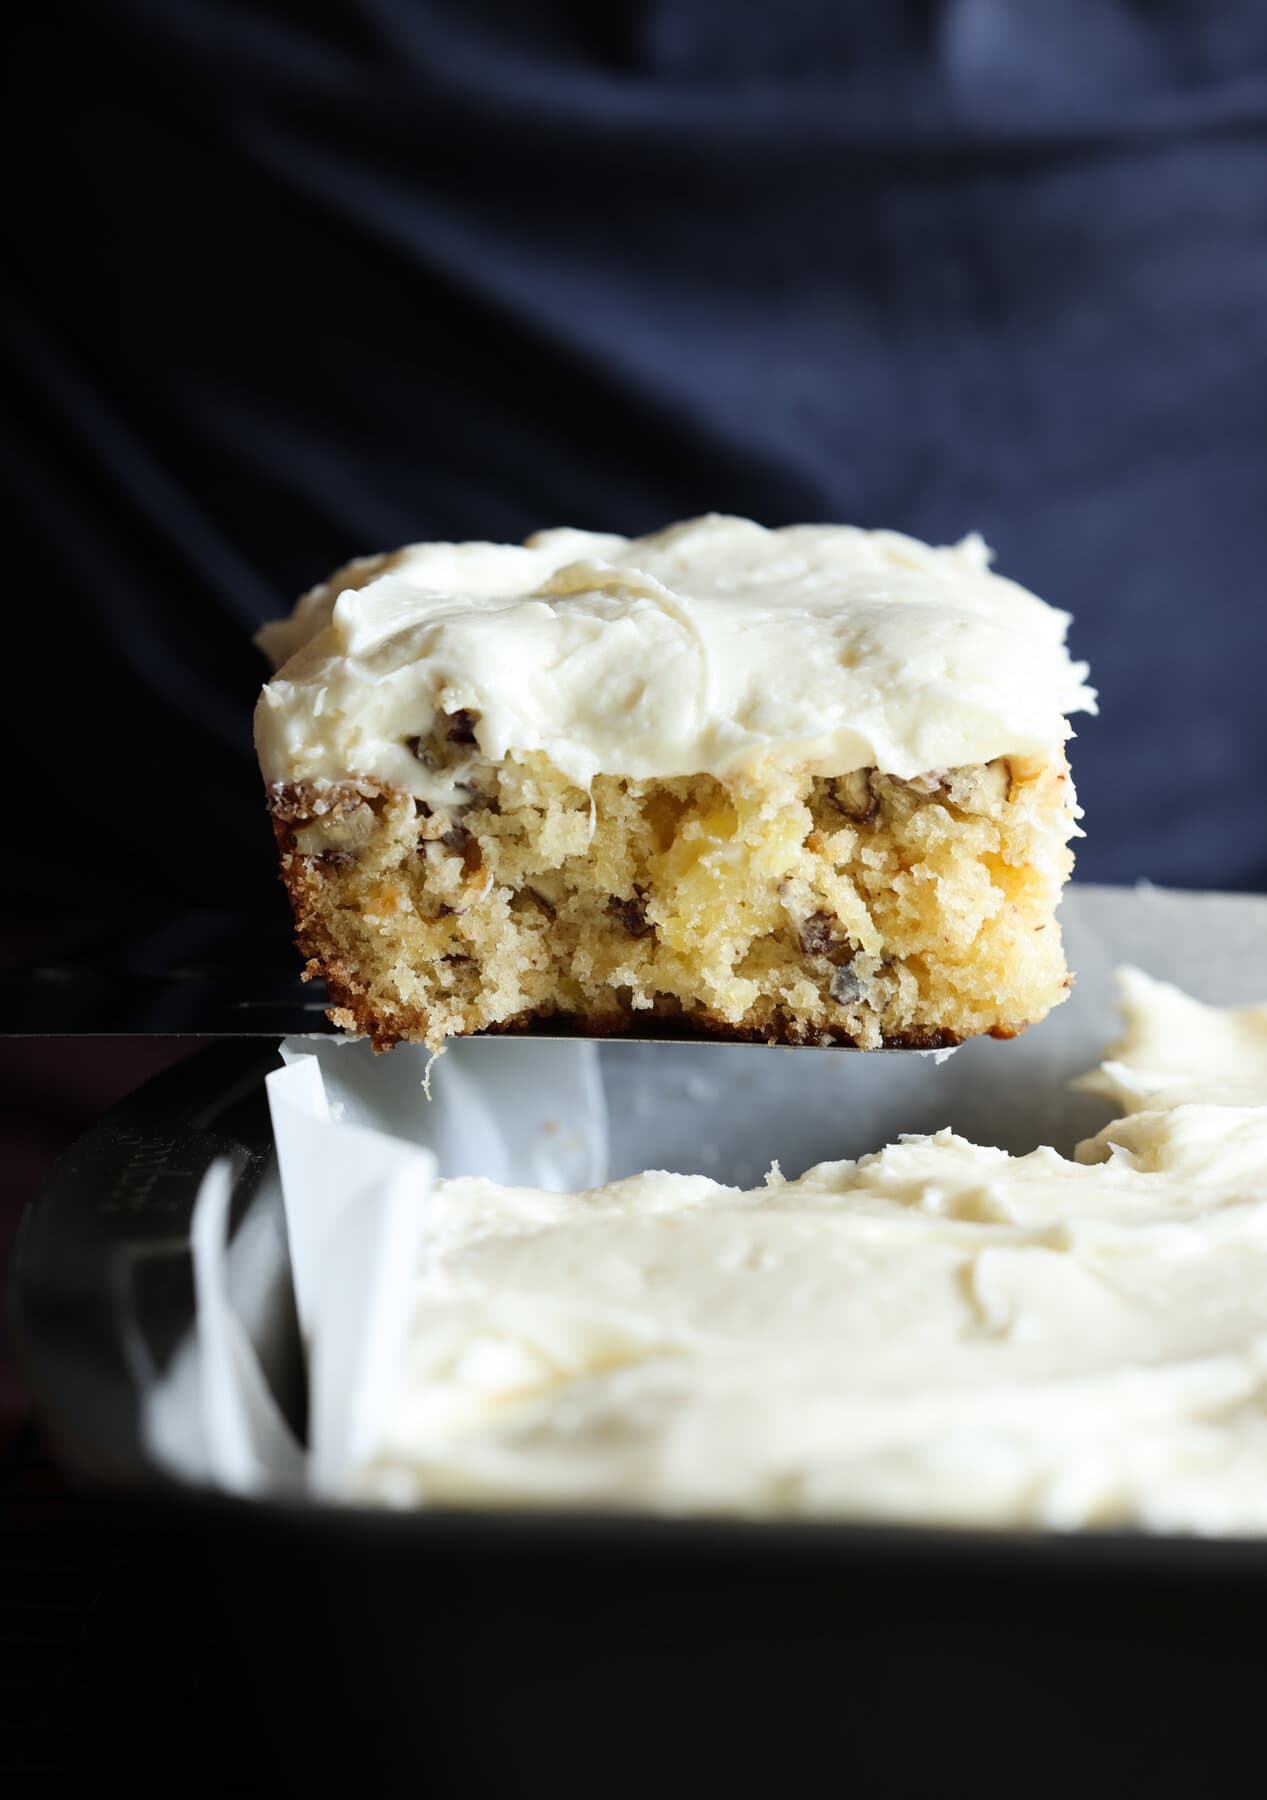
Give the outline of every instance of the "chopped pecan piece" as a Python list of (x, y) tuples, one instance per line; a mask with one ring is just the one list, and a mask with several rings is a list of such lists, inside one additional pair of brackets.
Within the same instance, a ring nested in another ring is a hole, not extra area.
[(442, 849), (450, 854), (461, 858), (463, 882), (468, 882), (484, 868), (483, 856), (479, 839), (463, 825), (454, 823), (443, 814), (435, 814), (434, 820), (443, 822), (446, 828), (437, 836), (423, 835), (415, 853), (425, 859)]
[(443, 837), (441, 841), (450, 851), (461, 854), (464, 880), (468, 881), (483, 869), (483, 856), (478, 838), (463, 826), (459, 824), (452, 827)]
[(862, 993), (862, 982), (852, 968), (846, 964), (838, 967), (834, 970), (829, 989), (831, 999), (839, 1004), (850, 1004), (858, 1000)]
[(841, 810), (849, 817), (859, 823), (869, 822), (879, 810), (879, 800), (873, 789), (871, 777), (874, 771), (860, 768), (845, 775), (835, 783), (835, 799)]
[(614, 895), (609, 897), (607, 904), (608, 913), (618, 919), (628, 934), (635, 938), (641, 938), (653, 930), (653, 924), (647, 919), (644, 894), (637, 887), (632, 898), (623, 898)]
[(349, 818), (367, 806), (376, 810), (381, 803), (381, 792), (368, 780), (335, 784), (301, 783), (273, 783), (269, 790), (269, 805), (273, 816), (284, 823), (297, 825), (320, 820)]
[(431, 734), (406, 737), (403, 741), (405, 748), (426, 768), (433, 771), (451, 769), (470, 760), (469, 751), (476, 745), (475, 729), (479, 715), (465, 709), (460, 709), (450, 714), (437, 714)]
[(833, 928), (834, 922), (829, 914), (819, 910), (802, 921), (798, 928), (798, 936), (801, 950), (804, 954), (812, 956), (828, 956), (839, 946)]
[(845, 929), (838, 918), (824, 911), (818, 911), (803, 920), (797, 929), (800, 948), (805, 955), (811, 957), (826, 957), (839, 966), (849, 963), (856, 953), (856, 947), (845, 934)]

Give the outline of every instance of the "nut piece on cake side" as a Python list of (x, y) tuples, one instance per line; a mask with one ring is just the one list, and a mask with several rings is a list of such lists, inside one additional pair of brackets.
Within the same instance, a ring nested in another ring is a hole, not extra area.
[(348, 566), (260, 638), (285, 663), (260, 695), (255, 733), (300, 949), (331, 992), (333, 1022), (370, 1035), (375, 1046), (560, 1022), (592, 1034), (691, 1035), (817, 1045), (944, 1047), (980, 1033), (1011, 1037), (1063, 999), (1069, 984), (1055, 913), (1079, 817), (1064, 751), (1070, 711), (1094, 709), (1094, 696), (1063, 644), (1069, 618), (991, 571), (980, 539), (938, 549), (897, 534), (823, 525), (768, 531), (747, 521), (709, 515), (638, 540), (567, 530), (542, 533), (523, 546), (423, 544)]

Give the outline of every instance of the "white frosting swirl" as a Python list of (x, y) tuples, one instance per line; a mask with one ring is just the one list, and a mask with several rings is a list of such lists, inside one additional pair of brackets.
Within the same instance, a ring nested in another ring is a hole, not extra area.
[(417, 546), (352, 568), (302, 599), (290, 621), (265, 628), (261, 641), (289, 659), (263, 692), (255, 721), (261, 765), (267, 782), (377, 777), (427, 799), (432, 783), (407, 741), (428, 734), (437, 713), (473, 712), (479, 752), (491, 761), (538, 750), (583, 788), (600, 772), (647, 779), (708, 772), (722, 778), (767, 755), (827, 775), (873, 765), (902, 778), (1006, 755), (1050, 760), (1068, 735), (1067, 713), (1095, 708), (1084, 665), (1072, 662), (1063, 645), (1069, 618), (990, 570), (980, 538), (937, 549), (898, 534), (831, 525), (768, 530), (742, 519), (709, 515), (637, 540), (566, 530), (543, 533), (522, 547), (481, 544)]

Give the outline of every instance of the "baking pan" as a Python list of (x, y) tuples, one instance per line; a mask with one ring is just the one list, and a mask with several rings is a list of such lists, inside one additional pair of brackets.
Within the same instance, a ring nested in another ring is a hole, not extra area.
[[(261, 1710), (295, 1791), (384, 1792), (389, 1781), (431, 1796), (639, 1793), (925, 1794), (934, 1788), (1032, 1793), (1221, 1792), (1256, 1784), (1267, 1659), (1267, 1544), (1088, 1533), (1071, 1536), (444, 1510), (404, 1513), (239, 1500), (181, 1485), (146, 1462), (138, 1384), (166, 1361), (192, 1318), (188, 1225), (199, 1176), (217, 1155), (234, 1158), (239, 1213), (259, 1190), (271, 1154), (262, 1080), (276, 1052), (253, 1042), (213, 1046), (149, 1084), (76, 1142), (25, 1217), (14, 1261), (12, 1301), (20, 1348), (47, 1427), (67, 1465), (187, 1524), (216, 1563), (220, 1596), (256, 1677)], [(269, 1362), (289, 1417), (303, 1420), (302, 1370), (292, 1312)]]

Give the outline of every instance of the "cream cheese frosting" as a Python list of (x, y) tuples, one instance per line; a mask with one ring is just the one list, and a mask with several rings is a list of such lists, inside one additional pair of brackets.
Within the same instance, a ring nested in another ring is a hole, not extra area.
[(1065, 1159), (1048, 1148), (1017, 1158), (946, 1133), (904, 1138), (873, 1155), (744, 1192), (701, 1178), (651, 1172), (586, 1193), (560, 1194), (459, 1179), (434, 1184), (404, 1368), (379, 1448), (354, 1481), (355, 1491), (392, 1502), (590, 1504), (682, 1512), (825, 1516), (1015, 1526), (1130, 1525), (1207, 1534), (1267, 1531), (1267, 1012), (1220, 1014), (1134, 972), (1123, 987), (1129, 1029), (1101, 1081), (1131, 1110)]
[(1118, 970), (1117, 983), (1126, 1027), (1121, 1041), (1111, 1047), (1102, 1066), (1075, 1084), (1083, 1091), (1101, 1094), (1125, 1111), (1159, 1110), (1192, 1103), (1253, 1106), (1267, 1104), (1267, 1005), (1219, 1010), (1203, 1005), (1172, 985), (1156, 981), (1133, 967)]
[(977, 536), (940, 549), (896, 533), (832, 525), (765, 529), (744, 519), (708, 515), (639, 539), (571, 530), (545, 531), (522, 545), (424, 544), (355, 564), (304, 597), (290, 619), (265, 628), (259, 641), (284, 664), (261, 694), (255, 738), (268, 783), (373, 778), (434, 800), (435, 782), (411, 747), (442, 712), (474, 714), (478, 753), (490, 761), (540, 751), (582, 788), (600, 773), (647, 779), (706, 773), (725, 778), (768, 756), (826, 775), (872, 766), (902, 778), (1006, 755), (1048, 761), (1060, 755), (1071, 711), (1095, 709), (1085, 665), (1071, 661), (1064, 645), (1069, 617), (989, 570), (989, 552)]

